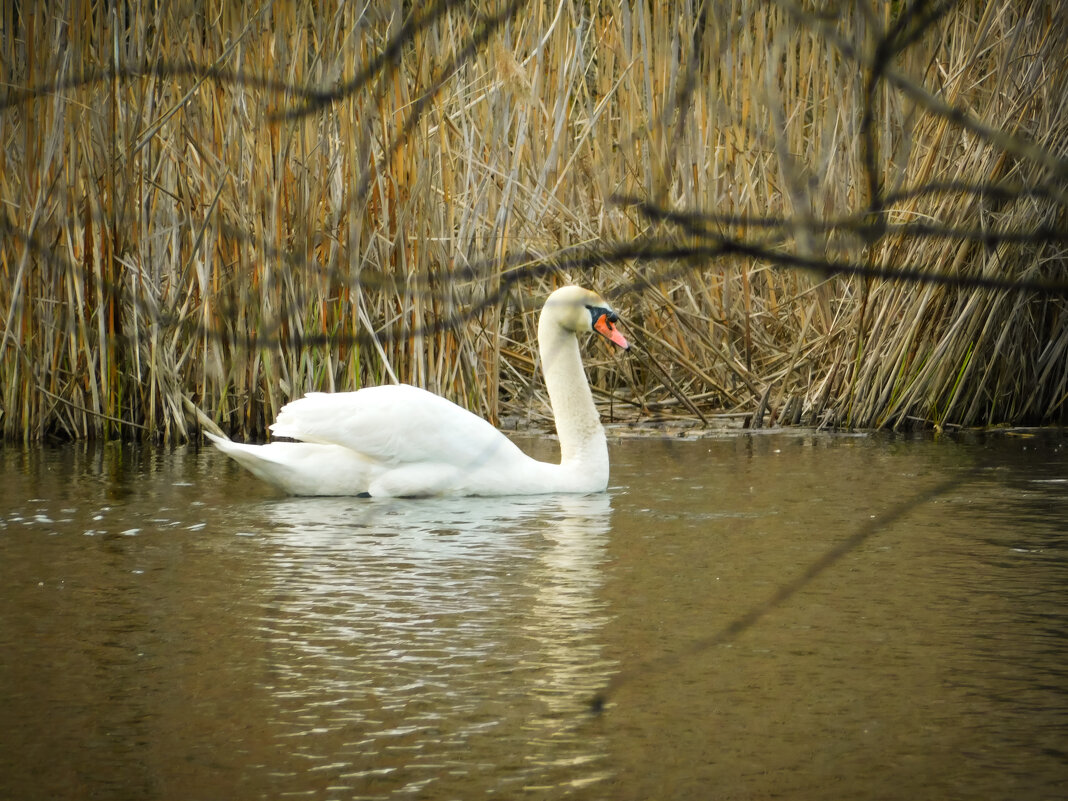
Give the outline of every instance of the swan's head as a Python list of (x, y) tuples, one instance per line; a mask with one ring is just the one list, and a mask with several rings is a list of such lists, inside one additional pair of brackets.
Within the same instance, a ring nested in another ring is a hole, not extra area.
[(565, 330), (576, 334), (594, 331), (623, 349), (629, 349), (627, 341), (614, 325), (620, 319), (606, 301), (597, 294), (578, 286), (565, 286), (553, 292), (546, 301), (542, 313), (543, 320), (550, 320)]

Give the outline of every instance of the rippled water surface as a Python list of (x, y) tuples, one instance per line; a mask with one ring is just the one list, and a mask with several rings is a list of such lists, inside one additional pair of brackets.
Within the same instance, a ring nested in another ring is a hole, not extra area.
[[(378, 501), (280, 498), (214, 451), (78, 446), (0, 451), (0, 799), (565, 798), (599, 799), (1060, 798), (1068, 784), (1068, 443), (1054, 433), (935, 440), (791, 433), (685, 440), (626, 439), (612, 443), (613, 477), (609, 493), (590, 497)], [(552, 442), (522, 442), (543, 459), (552, 457)], [(590, 712), (590, 699), (605, 694), (602, 713)]]

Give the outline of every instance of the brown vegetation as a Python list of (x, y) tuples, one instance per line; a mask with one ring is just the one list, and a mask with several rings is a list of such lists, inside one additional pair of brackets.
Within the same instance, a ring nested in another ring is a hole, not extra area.
[(0, 18), (0, 333), (0, 425), (6, 438), (112, 436), (189, 437), (207, 419), (242, 437), (258, 437), (283, 403), (311, 389), (342, 390), (398, 379), (427, 387), (491, 418), (546, 419), (532, 340), (539, 300), (559, 281), (584, 282), (615, 302), (640, 353), (607, 363), (608, 352), (591, 346), (591, 376), (611, 414), (671, 416), (766, 410), (772, 421), (862, 427), (1064, 421), (1068, 415), (1068, 219), (1068, 14), (1059, 2), (859, 3), (816, 14), (813, 5), (745, 0), (585, 3), (554, 0), (507, 3), (293, 3), (111, 4), (70, 2), (5, 4)]

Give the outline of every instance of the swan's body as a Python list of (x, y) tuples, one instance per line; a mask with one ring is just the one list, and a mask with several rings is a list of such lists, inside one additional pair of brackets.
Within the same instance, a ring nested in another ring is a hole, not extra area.
[(578, 287), (564, 287), (550, 295), (540, 316), (538, 335), (541, 360), (561, 447), (560, 464), (535, 461), (489, 423), (446, 399), (408, 385), (387, 385), (340, 393), (312, 393), (285, 406), (270, 429), (276, 435), (300, 441), (247, 446), (208, 434), (217, 447), (264, 480), (294, 495), (368, 495), (372, 496), (497, 495), (603, 491), (607, 486), (609, 466), (606, 440), (581, 362), (577, 334), (595, 330), (625, 349), (628, 343), (612, 325), (618, 318), (598, 295)]

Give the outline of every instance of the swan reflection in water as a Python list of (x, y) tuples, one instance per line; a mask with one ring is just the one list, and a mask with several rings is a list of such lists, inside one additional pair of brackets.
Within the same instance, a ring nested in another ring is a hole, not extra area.
[[(262, 625), (267, 635), (278, 710), (289, 735), (316, 735), (288, 741), (305, 749), (348, 753), (355, 771), (388, 769), (399, 775), (450, 764), (454, 773), (476, 763), (489, 780), (498, 765), (495, 789), (537, 784), (582, 784), (602, 779), (604, 749), (600, 735), (576, 732), (574, 722), (595, 690), (607, 683), (614, 668), (602, 655), (602, 631), (608, 617), (600, 593), (611, 510), (608, 494), (434, 499), (291, 498), (267, 503), (270, 595)], [(439, 786), (449, 771), (436, 771)]]

